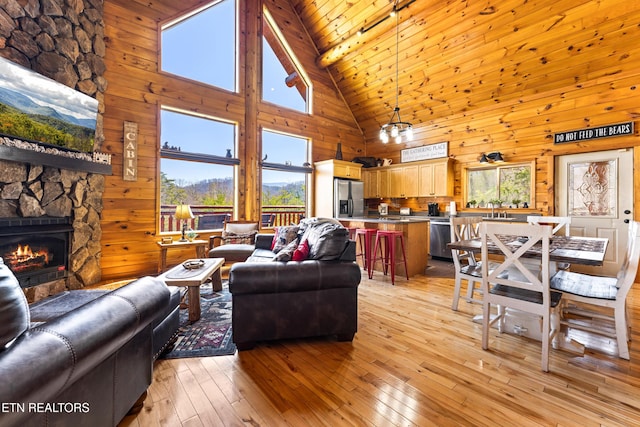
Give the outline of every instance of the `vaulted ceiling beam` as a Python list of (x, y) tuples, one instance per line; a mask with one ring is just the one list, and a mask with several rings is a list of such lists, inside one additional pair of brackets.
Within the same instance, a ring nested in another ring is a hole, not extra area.
[[(351, 34), (341, 42), (331, 47), (319, 55), (316, 62), (319, 66), (325, 68), (331, 65), (358, 47), (369, 42), (390, 29), (392, 25), (395, 27), (395, 22), (390, 23), (386, 22), (390, 16), (389, 12), (379, 16), (369, 25), (361, 27), (357, 32)], [(398, 3), (395, 7), (396, 12), (399, 12), (417, 0), (405, 0)]]

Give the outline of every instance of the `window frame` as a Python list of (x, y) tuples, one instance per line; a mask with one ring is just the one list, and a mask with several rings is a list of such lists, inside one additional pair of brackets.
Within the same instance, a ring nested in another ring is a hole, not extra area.
[[(240, 6), (238, 0), (213, 0), (190, 11), (161, 23), (158, 28), (158, 59), (157, 70), (159, 74), (163, 74), (171, 77), (181, 79), (225, 91), (229, 91), (233, 93), (240, 93), (240, 56), (239, 43), (240, 39), (239, 34), (239, 10)], [(234, 4), (234, 25), (235, 29), (233, 47), (234, 51), (233, 72), (233, 77), (234, 81), (232, 90), (214, 84), (178, 74), (162, 69), (162, 62), (163, 51), (162, 40), (162, 33), (164, 30), (180, 24), (198, 14), (206, 10), (216, 6), (223, 1), (232, 1)]]
[[(234, 211), (237, 209), (238, 189), (238, 167), (241, 162), (239, 158), (170, 149), (162, 148), (162, 120), (160, 119), (163, 110), (175, 113), (199, 118), (205, 120), (210, 120), (232, 125), (234, 128), (233, 152), (237, 152), (238, 143), (239, 123), (229, 120), (205, 114), (195, 112), (170, 106), (165, 104), (158, 104), (158, 121), (159, 125), (158, 138), (158, 154), (159, 152), (157, 171), (158, 182), (160, 183), (162, 170), (161, 163), (163, 159), (168, 159), (182, 161), (194, 162), (233, 167), (232, 177), (233, 183), (233, 217), (238, 213)], [(168, 235), (175, 234), (177, 231), (161, 231), (161, 206), (162, 206), (160, 184), (157, 189), (158, 192), (157, 235)], [(199, 230), (195, 231), (207, 232), (213, 230)]]
[[(268, 30), (263, 30), (263, 34), (261, 38), (261, 46), (263, 41), (269, 44), (277, 57), (277, 52), (271, 44), (267, 36), (269, 34), (273, 35), (274, 39), (279, 45), (279, 49), (286, 53), (286, 58), (290, 64), (298, 74), (299, 79), (301, 80), (306, 88), (306, 95), (304, 100), (305, 104), (305, 111), (298, 110), (285, 105), (278, 104), (264, 99), (264, 85), (263, 70), (261, 73), (261, 78), (260, 101), (303, 114), (313, 114), (313, 84), (302, 65), (294, 53), (265, 4), (263, 8), (263, 26), (268, 27)], [(264, 51), (261, 54), (261, 64), (264, 68)], [(298, 86), (295, 84), (292, 89)], [(285, 69), (285, 64), (281, 62)]]
[(262, 157), (263, 147), (263, 134), (266, 132), (283, 135), (289, 137), (302, 139), (306, 141), (307, 149), (306, 161), (310, 166), (301, 166), (261, 161), (259, 162), (260, 172), (260, 211), (262, 214), (264, 208), (263, 203), (263, 170), (286, 172), (304, 173), (306, 190), (305, 199), (305, 217), (309, 216), (311, 208), (312, 197), (313, 169), (311, 166), (312, 148), (312, 139), (306, 136), (280, 131), (273, 129), (261, 127), (259, 132), (260, 142), (260, 151)]
[[(463, 202), (464, 207), (469, 203), (471, 190), (469, 181), (470, 173), (476, 171), (491, 170), (495, 171), (496, 179), (495, 183), (496, 197), (500, 197), (501, 182), (500, 177), (500, 172), (504, 170), (523, 167), (529, 167), (530, 171), (529, 188), (530, 200), (521, 200), (521, 203), (527, 203), (530, 208), (535, 207), (535, 160), (525, 162), (507, 162), (496, 164), (477, 166), (468, 166), (464, 168), (464, 177), (463, 184), (464, 188), (463, 195), (464, 195)], [(487, 207), (491, 200), (486, 200), (484, 206), (479, 206), (479, 200), (476, 208)], [(502, 200), (503, 203), (512, 204), (511, 200)]]

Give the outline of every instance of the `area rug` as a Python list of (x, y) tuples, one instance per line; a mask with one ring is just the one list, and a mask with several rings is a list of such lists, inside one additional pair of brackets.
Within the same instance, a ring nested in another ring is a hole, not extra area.
[(212, 290), (211, 284), (206, 284), (200, 287), (201, 317), (197, 322), (189, 323), (187, 309), (180, 309), (180, 326), (177, 337), (171, 348), (161, 358), (167, 359), (231, 355), (235, 353), (236, 347), (232, 340), (232, 330), (231, 319), (232, 307), (231, 296), (225, 281), (222, 291), (217, 292)]

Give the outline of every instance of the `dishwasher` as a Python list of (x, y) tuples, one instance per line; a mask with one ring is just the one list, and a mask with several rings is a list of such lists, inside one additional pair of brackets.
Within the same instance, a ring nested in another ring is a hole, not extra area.
[(447, 244), (451, 242), (450, 223), (448, 218), (437, 218), (430, 220), (430, 254), (432, 258), (453, 261), (452, 257), (451, 250), (447, 248)]

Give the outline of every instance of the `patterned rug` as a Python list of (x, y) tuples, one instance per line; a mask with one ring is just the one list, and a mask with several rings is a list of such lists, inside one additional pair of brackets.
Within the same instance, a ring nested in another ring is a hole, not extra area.
[(201, 317), (197, 322), (189, 323), (187, 309), (180, 309), (180, 326), (177, 338), (173, 345), (161, 358), (166, 359), (231, 355), (235, 353), (236, 347), (232, 340), (232, 333), (231, 316), (232, 310), (231, 295), (226, 282), (224, 282), (222, 291), (214, 292), (210, 284), (206, 284), (200, 287), (201, 305)]

